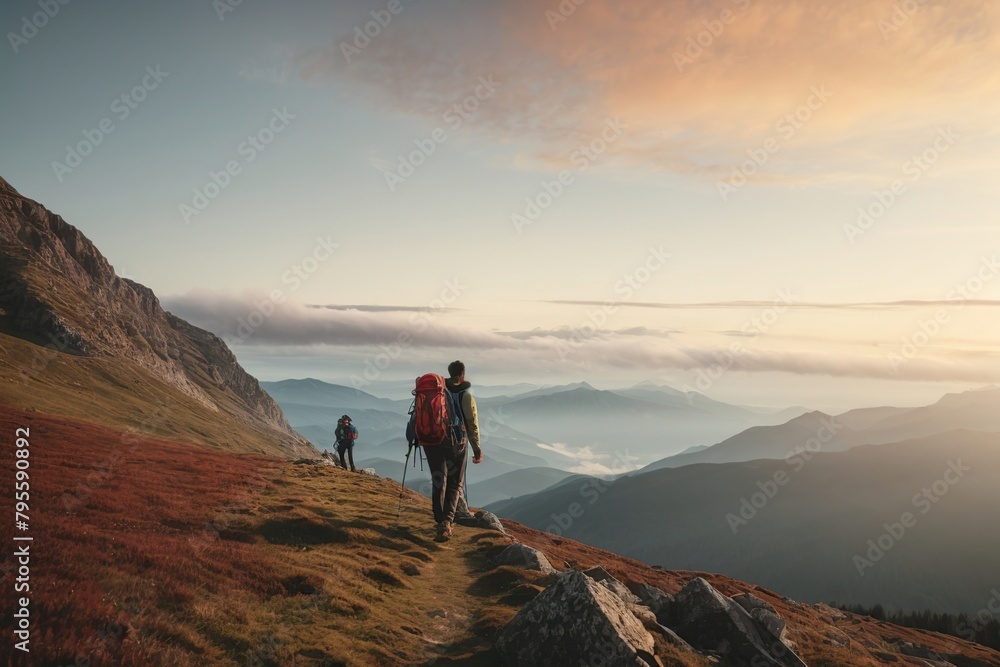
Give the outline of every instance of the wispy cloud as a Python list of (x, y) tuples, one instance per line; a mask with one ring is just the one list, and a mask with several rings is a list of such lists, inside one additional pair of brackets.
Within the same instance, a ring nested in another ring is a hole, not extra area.
[[(300, 77), (314, 83), (334, 82), (380, 107), (432, 118), (471, 88), (477, 77), (490, 72), (504, 82), (502, 92), (477, 114), (476, 130), (500, 140), (528, 148), (538, 163), (564, 166), (581, 143), (589, 142), (609, 117), (622, 117), (629, 127), (606, 163), (633, 164), (644, 168), (720, 178), (771, 136), (782, 145), (755, 178), (773, 181), (841, 180), (894, 173), (904, 158), (925, 148), (937, 128), (954, 124), (966, 142), (996, 136), (993, 110), (1000, 96), (1000, 79), (994, 65), (1000, 55), (1000, 5), (979, 0), (927, 0), (901, 21), (893, 16), (893, 5), (856, 0), (834, 2), (723, 0), (691, 2), (633, 1), (625, 12), (614, 0), (589, 0), (557, 23), (546, 12), (559, 12), (557, 3), (516, 0), (498, 3), (442, 3), (433, 10), (402, 17), (348, 64), (336, 42), (302, 52), (297, 59)], [(793, 119), (815, 89), (828, 90), (831, 97), (804, 122)], [(991, 159), (983, 154), (978, 164), (954, 160), (941, 170), (974, 171)], [(446, 40), (427, 39), (428, 25), (453, 37)], [(789, 137), (778, 126), (787, 118), (796, 131)], [(703, 35), (710, 23), (717, 34)]]
[(329, 345), (337, 346), (388, 345), (399, 344), (402, 336), (407, 345), (426, 346), (500, 348), (518, 345), (513, 339), (481, 330), (453, 326), (443, 327), (436, 323), (436, 315), (447, 311), (426, 308), (398, 306), (307, 306), (288, 299), (280, 303), (273, 303), (265, 292), (246, 291), (241, 293), (207, 290), (196, 290), (185, 294), (164, 299), (164, 306), (175, 314), (209, 330), (229, 341), (238, 340), (251, 345), (283, 345), (290, 346)]
[[(309, 307), (289, 301), (276, 305), (269, 317), (253, 317), (267, 296), (250, 292), (239, 294), (203, 290), (164, 300), (166, 308), (232, 342), (235, 337), (251, 347), (289, 348), (319, 346), (342, 350), (350, 359), (365, 351), (398, 344), (402, 333), (408, 337), (400, 352), (401, 357), (426, 358), (430, 350), (442, 358), (451, 357), (457, 347), (477, 356), (477, 364), (502, 369), (530, 367), (538, 371), (656, 369), (696, 372), (721, 365), (729, 372), (760, 373), (780, 372), (803, 375), (900, 380), (995, 382), (1000, 376), (1000, 358), (986, 350), (951, 352), (931, 346), (897, 369), (890, 365), (887, 355), (900, 345), (892, 335), (860, 345), (831, 347), (828, 343), (819, 350), (808, 347), (767, 348), (760, 340), (734, 356), (729, 345), (684, 336), (674, 337), (655, 331), (644, 333), (642, 329), (602, 330), (596, 334), (571, 336), (572, 327), (536, 331), (527, 336), (457, 326), (422, 309), (398, 312), (402, 306), (386, 311), (349, 308)], [(243, 336), (239, 327), (252, 325), (251, 336)], [(566, 354), (568, 344), (573, 354)]]
[(358, 305), (305, 304), (307, 308), (343, 311), (376, 312), (406, 312), (411, 313), (415, 312), (419, 313), (444, 312), (454, 312), (460, 309), (452, 308), (436, 308), (417, 306), (381, 305), (370, 305), (366, 304)]
[[(880, 310), (940, 307), (953, 307), (960, 303), (966, 307), (1000, 307), (1000, 300), (972, 299), (957, 299), (953, 300), (907, 300), (880, 302), (847, 302), (843, 303), (825, 302), (781, 302), (782, 307), (794, 309), (862, 310)], [(629, 301), (614, 304), (618, 307), (665, 309), (753, 309), (770, 308), (776, 304), (772, 301), (730, 301), (694, 303), (644, 302)], [(606, 301), (590, 300), (548, 300), (541, 302), (551, 304), (597, 306), (605, 305)]]

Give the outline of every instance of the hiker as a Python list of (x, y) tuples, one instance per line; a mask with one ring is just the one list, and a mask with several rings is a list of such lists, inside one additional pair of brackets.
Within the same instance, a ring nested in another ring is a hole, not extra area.
[(358, 436), (358, 429), (353, 425), (349, 416), (345, 414), (338, 420), (337, 427), (335, 431), (337, 450), (342, 467), (346, 470), (348, 469), (348, 456), (350, 460), (350, 471), (356, 472), (353, 455), (353, 449), (355, 441)]
[(478, 420), (477, 407), (474, 397), (470, 391), (471, 383), (465, 380), (465, 364), (457, 360), (448, 365), (449, 378), (445, 379), (448, 391), (456, 398), (467, 438), (460, 451), (453, 454), (449, 451), (428, 453), (427, 461), (432, 473), (432, 506), (439, 540), (446, 541), (451, 537), (456, 511), (462, 497), (465, 484), (468, 450), (467, 444), (471, 446), (473, 454), (473, 463), (478, 464), (483, 461)]

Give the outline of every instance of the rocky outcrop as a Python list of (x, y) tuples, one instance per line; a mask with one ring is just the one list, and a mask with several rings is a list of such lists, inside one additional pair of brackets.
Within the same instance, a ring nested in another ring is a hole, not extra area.
[(586, 575), (571, 570), (526, 605), (500, 633), (496, 642), (497, 649), (508, 665), (523, 667), (548, 667), (555, 665), (601, 664), (607, 667), (647, 667), (658, 664), (653, 655), (655, 640), (621, 599)]
[[(805, 667), (804, 663), (781, 638), (786, 625), (772, 605), (746, 592), (731, 599), (721, 594), (703, 578), (692, 579), (675, 598), (645, 583), (624, 584), (599, 565), (583, 572), (556, 573), (557, 581), (531, 601), (500, 633), (496, 647), (509, 665), (601, 664), (610, 665), (661, 665), (654, 651), (658, 645), (703, 656), (720, 665), (732, 667), (756, 666)], [(554, 574), (544, 553), (521, 543), (506, 547), (493, 562)]]
[[(801, 659), (765, 625), (757, 621), (743, 606), (721, 594), (704, 579), (699, 577), (689, 582), (660, 619), (697, 650), (717, 656), (723, 663), (734, 667), (751, 664), (764, 666), (805, 667)], [(777, 616), (773, 609), (761, 601), (752, 602), (745, 600), (749, 607), (759, 611), (762, 617)]]
[(22, 196), (0, 178), (0, 323), (6, 331), (61, 353), (128, 360), (215, 412), (223, 413), (249, 427), (277, 433), (289, 457), (319, 455), (313, 447), (291, 429), (278, 406), (253, 377), (246, 373), (222, 339), (164, 311), (152, 290), (117, 275), (108, 261), (84, 234), (40, 204)]
[(494, 564), (499, 565), (508, 565), (525, 569), (538, 571), (548, 574), (556, 572), (545, 555), (536, 549), (520, 543), (516, 543), (507, 547), (494, 558)]

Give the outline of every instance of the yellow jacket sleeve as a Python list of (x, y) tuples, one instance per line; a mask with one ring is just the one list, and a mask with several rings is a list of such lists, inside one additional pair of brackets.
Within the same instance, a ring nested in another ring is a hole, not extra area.
[(478, 421), (478, 416), (476, 403), (474, 398), (470, 392), (466, 391), (463, 395), (463, 411), (465, 418), (466, 431), (474, 452), (478, 452), (481, 448), (480, 441), (480, 431)]

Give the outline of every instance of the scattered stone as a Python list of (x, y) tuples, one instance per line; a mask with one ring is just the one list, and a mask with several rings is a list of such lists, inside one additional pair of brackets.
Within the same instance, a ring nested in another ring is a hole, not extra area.
[(731, 599), (741, 606), (755, 620), (769, 631), (773, 638), (780, 639), (786, 626), (785, 620), (781, 619), (774, 607), (761, 599), (748, 593), (744, 593)]
[(911, 642), (897, 639), (893, 643), (897, 644), (899, 652), (907, 656), (914, 657), (929, 661), (936, 665), (951, 664), (947, 662), (947, 657), (924, 645), (915, 644)]
[(555, 665), (601, 664), (607, 667), (648, 667), (660, 664), (653, 655), (654, 639), (623, 601), (606, 588), (580, 572), (571, 571), (566, 573), (522, 609), (499, 634), (496, 643), (497, 649), (508, 665), (520, 667), (548, 667)]
[(448, 618), (448, 612), (444, 610), (435, 610), (428, 613), (428, 616), (432, 618)]
[(481, 510), (475, 513), (477, 527), (493, 530), (495, 530), (503, 534), (507, 534), (499, 518), (491, 512)]
[(378, 476), (376, 470), (373, 468), (363, 468), (356, 471), (359, 473), (364, 474), (372, 476)]
[(715, 653), (732, 664), (789, 667), (805, 667), (805, 663), (781, 640), (772, 636), (770, 631), (755, 619), (739, 604), (721, 594), (705, 580), (699, 577), (694, 579), (678, 594), (665, 615), (668, 625), (697, 650)]
[(521, 543), (516, 543), (505, 548), (493, 561), (498, 565), (508, 565), (550, 574), (556, 572), (544, 554), (540, 551)]

